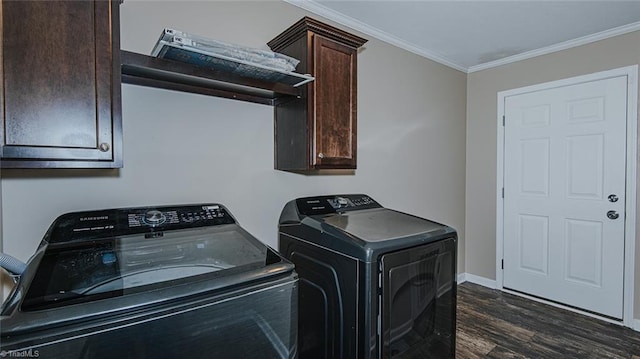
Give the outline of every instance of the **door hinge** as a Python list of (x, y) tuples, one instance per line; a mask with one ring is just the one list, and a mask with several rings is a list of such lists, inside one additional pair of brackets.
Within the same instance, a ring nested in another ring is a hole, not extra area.
[(505, 118), (505, 115), (503, 115), (502, 118), (502, 125), (504, 128), (506, 120)]
[(505, 192), (504, 187), (502, 187), (501, 194), (501, 196), (504, 200)]
[(501, 262), (501, 269), (504, 269), (504, 259), (502, 259)]

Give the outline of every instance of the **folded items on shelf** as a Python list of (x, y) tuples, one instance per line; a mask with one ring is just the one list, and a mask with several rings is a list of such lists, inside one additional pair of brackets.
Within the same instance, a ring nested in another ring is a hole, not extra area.
[(167, 28), (162, 33), (152, 51), (151, 55), (159, 58), (186, 63), (211, 70), (264, 81), (280, 83), (297, 87), (315, 80), (309, 74), (300, 74), (293, 71), (300, 61), (285, 55), (266, 50), (254, 49), (226, 43), (220, 41), (207, 39), (202, 37)]
[(297, 65), (300, 61), (289, 56), (271, 51), (247, 47), (221, 41), (215, 40), (169, 28), (165, 28), (151, 56), (157, 56), (158, 49), (161, 42), (173, 44), (178, 44), (184, 47), (202, 51), (215, 55), (219, 55), (275, 69), (283, 71), (294, 71)]

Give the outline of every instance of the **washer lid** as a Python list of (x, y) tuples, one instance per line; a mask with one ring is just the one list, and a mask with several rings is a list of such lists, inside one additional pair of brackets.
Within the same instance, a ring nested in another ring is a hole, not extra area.
[(270, 249), (249, 234), (236, 224), (221, 225), (162, 232), (155, 232), (163, 235), (151, 238), (143, 233), (81, 241), (76, 241), (48, 244), (22, 304), (22, 310), (30, 311), (90, 301), (144, 291), (149, 291), (179, 283), (214, 279), (222, 284), (231, 275), (253, 271), (268, 275), (268, 266), (281, 260), (277, 255), (270, 254)]
[(378, 208), (374, 209), (360, 210), (333, 214), (322, 218), (321, 221), (337, 228), (367, 242), (377, 242), (409, 237), (425, 234), (434, 231), (443, 229), (443, 225), (421, 218), (389, 209), (383, 208)]

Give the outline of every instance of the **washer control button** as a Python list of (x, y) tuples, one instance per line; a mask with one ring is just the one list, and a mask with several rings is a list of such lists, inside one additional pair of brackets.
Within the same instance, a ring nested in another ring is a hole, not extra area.
[(166, 217), (161, 211), (155, 210), (150, 210), (144, 214), (143, 221), (146, 224), (152, 227), (155, 227), (160, 225), (166, 221)]
[(337, 197), (336, 200), (337, 202), (341, 207), (349, 205), (348, 204), (348, 200), (345, 198), (341, 197)]

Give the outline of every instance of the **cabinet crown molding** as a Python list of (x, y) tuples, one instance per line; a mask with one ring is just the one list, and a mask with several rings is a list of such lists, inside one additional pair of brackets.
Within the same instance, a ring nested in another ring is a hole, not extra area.
[(308, 31), (311, 32), (353, 48), (356, 49), (365, 44), (368, 40), (331, 26), (309, 17), (305, 16), (271, 41), (267, 44), (271, 49), (275, 51), (290, 44), (301, 37), (306, 35)]

